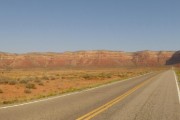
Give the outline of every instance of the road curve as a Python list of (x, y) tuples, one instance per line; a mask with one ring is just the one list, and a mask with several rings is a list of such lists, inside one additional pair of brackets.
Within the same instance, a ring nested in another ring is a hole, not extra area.
[(180, 120), (180, 106), (178, 94), (176, 84), (174, 73), (172, 70), (170, 70), (160, 73), (153, 73), (142, 76), (121, 82), (114, 83), (112, 84), (94, 89), (84, 91), (69, 95), (58, 97), (51, 99), (45, 100), (38, 102), (11, 107), (0, 107), (0, 120), (76, 120), (86, 119), (101, 120), (134, 120)]

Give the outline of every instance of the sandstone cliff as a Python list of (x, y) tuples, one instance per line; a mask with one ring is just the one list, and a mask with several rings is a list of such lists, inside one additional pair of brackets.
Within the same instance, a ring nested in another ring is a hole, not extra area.
[[(81, 66), (104, 66), (106, 67), (111, 66), (109, 67), (118, 66), (157, 66), (166, 65), (167, 62), (173, 58), (173, 55), (177, 52), (169, 51), (145, 51), (133, 52), (111, 51), (78, 51), (76, 52), (53, 53), (37, 53), (17, 54), (3, 53), (2, 51), (0, 54), (0, 68), (31, 68), (38, 67), (42, 68), (47, 67), (63, 67), (70, 66), (74, 67)], [(179, 61), (179, 57), (175, 57), (176, 61)]]

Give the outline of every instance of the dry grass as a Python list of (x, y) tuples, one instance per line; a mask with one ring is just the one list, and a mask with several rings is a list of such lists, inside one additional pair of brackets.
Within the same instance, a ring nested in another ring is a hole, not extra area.
[(14, 70), (8, 71), (4, 70), (0, 70), (0, 104), (7, 104), (22, 101), (40, 98), (50, 96), (83, 89), (92, 87), (111, 82), (124, 79), (135, 76), (144, 74), (153, 70), (161, 70), (161, 68), (157, 69), (157, 68), (107, 68), (102, 68), (100, 69), (53, 69), (55, 70), (45, 69)]
[(178, 69), (176, 69), (176, 73), (179, 81), (180, 83), (180, 68)]

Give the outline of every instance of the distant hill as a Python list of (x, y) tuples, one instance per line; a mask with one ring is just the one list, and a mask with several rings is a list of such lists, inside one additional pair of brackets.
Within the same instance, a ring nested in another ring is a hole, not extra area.
[(97, 50), (93, 51), (79, 51), (73, 52), (55, 53), (51, 52), (45, 53), (35, 53), (19, 54), (15, 54), (0, 52), (0, 68), (35, 68), (35, 67), (39, 68), (43, 68), (48, 67), (46, 68), (63, 67), (80, 67), (87, 66), (85, 67), (92, 66), (110, 67), (119, 66), (156, 66), (169, 65), (176, 64), (180, 63), (180, 52), (170, 51), (146, 51), (132, 52), (112, 51), (100, 50)]
[(176, 51), (169, 60), (167, 60), (166, 64), (168, 65), (172, 65), (176, 64), (176, 65), (180, 66), (180, 51)]

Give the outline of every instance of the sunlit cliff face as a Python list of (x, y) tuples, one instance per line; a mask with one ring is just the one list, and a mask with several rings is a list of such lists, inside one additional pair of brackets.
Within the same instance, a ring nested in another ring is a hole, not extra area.
[(166, 65), (167, 61), (171, 59), (173, 59), (173, 54), (174, 56), (175, 52), (167, 51), (148, 51), (132, 52), (110, 51), (105, 51), (101, 50), (103, 51), (81, 51), (75, 52), (55, 53), (36, 53), (18, 54), (0, 53), (0, 68), (5, 68), (9, 69), (14, 68), (32, 68), (36, 67), (40, 68), (49, 67), (64, 67), (69, 66), (67, 67), (90, 66), (102, 66), (106, 67), (123, 66), (153, 66)]

